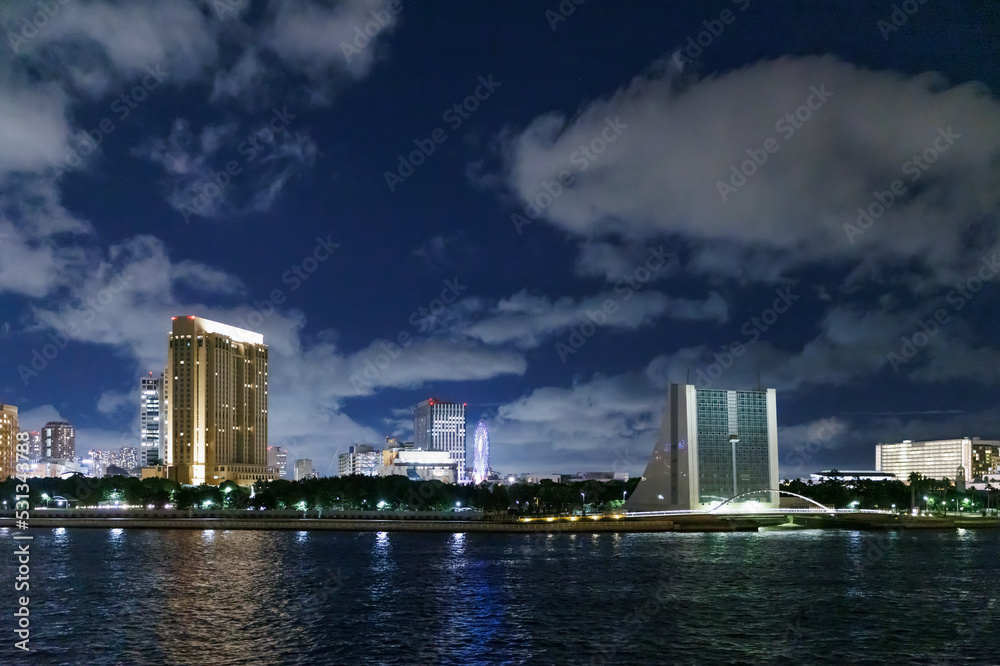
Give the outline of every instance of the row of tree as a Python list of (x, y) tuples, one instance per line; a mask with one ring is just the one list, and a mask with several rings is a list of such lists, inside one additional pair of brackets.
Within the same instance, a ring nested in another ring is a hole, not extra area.
[[(163, 508), (168, 505), (180, 509), (196, 508), (314, 510), (412, 510), (439, 511), (468, 509), (494, 513), (547, 514), (580, 511), (604, 511), (620, 509), (626, 496), (632, 492), (639, 480), (635, 478), (625, 481), (556, 483), (545, 479), (539, 484), (518, 483), (508, 486), (497, 484), (461, 485), (429, 481), (414, 481), (402, 476), (375, 477), (356, 475), (310, 479), (298, 482), (282, 480), (256, 483), (252, 489), (228, 482), (218, 486), (185, 486), (160, 478), (141, 479), (121, 476), (91, 478), (78, 475), (66, 479), (52, 478), (28, 479), (31, 506), (82, 507), (115, 505)], [(17, 480), (0, 481), (0, 496), (11, 503), (5, 508), (12, 508)]]
[(961, 490), (948, 479), (934, 479), (924, 477), (917, 472), (909, 476), (909, 485), (901, 480), (864, 480), (847, 482), (831, 479), (818, 482), (796, 480), (786, 481), (779, 488), (810, 498), (832, 508), (846, 508), (852, 506), (861, 509), (907, 510), (915, 508), (941, 514), (946, 511), (979, 512), (996, 511), (1000, 506), (1000, 489), (988, 485), (986, 490)]

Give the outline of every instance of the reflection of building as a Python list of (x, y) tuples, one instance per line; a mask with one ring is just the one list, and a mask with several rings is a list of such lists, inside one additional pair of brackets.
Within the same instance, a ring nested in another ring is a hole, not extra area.
[(417, 449), (428, 451), (447, 451), (454, 462), (460, 475), (459, 481), (465, 482), (466, 460), (466, 430), (465, 405), (430, 399), (418, 404), (414, 417), (414, 443)]
[(402, 475), (412, 480), (436, 480), (446, 483), (455, 483), (458, 476), (458, 470), (456, 462), (448, 451), (427, 451), (414, 448), (410, 446), (403, 446), (382, 451), (382, 463), (378, 470), (380, 476)]
[(275, 470), (279, 479), (285, 479), (287, 470), (287, 451), (278, 446), (269, 446), (267, 450), (267, 466)]
[(17, 437), (19, 432), (18, 423), (18, 410), (16, 406), (0, 403), (0, 481), (16, 475), (17, 451)]
[(148, 375), (140, 378), (140, 436), (139, 459), (140, 466), (152, 466), (164, 458), (160, 428), (160, 410), (163, 376), (153, 378), (153, 373), (149, 371)]
[(876, 445), (876, 470), (893, 473), (902, 480), (907, 480), (911, 473), (916, 472), (927, 478), (941, 479), (945, 478), (954, 479), (961, 473), (968, 479), (977, 480), (987, 475), (1000, 473), (1000, 441), (966, 437), (957, 439), (925, 441), (904, 440), (898, 443), (881, 443)]
[(228, 479), (245, 486), (260, 480), (272, 480), (275, 475), (267, 470), (268, 404), (268, 350), (260, 334), (193, 316), (174, 317), (168, 348), (168, 359), (164, 383), (164, 401), (161, 417), (168, 434), (165, 451), (170, 478), (182, 484), (220, 484)]
[(378, 475), (378, 469), (382, 463), (382, 451), (370, 445), (359, 444), (350, 446), (349, 451), (338, 456), (338, 473), (340, 476), (355, 475), (374, 476)]
[(56, 459), (75, 460), (76, 453), (75, 448), (75, 431), (72, 425), (66, 422), (48, 422), (42, 429), (40, 459)]
[[(776, 489), (778, 484), (776, 397), (774, 389), (740, 391), (697, 388), (693, 385), (670, 384), (661, 428), (652, 455), (640, 482), (627, 501), (626, 508), (631, 511), (708, 509), (729, 498), (758, 490)], [(743, 497), (738, 501), (778, 506), (777, 493), (759, 493)]]
[(313, 473), (312, 460), (310, 459), (297, 459), (294, 463), (294, 480), (299, 481), (311, 478), (316, 478), (314, 471)]

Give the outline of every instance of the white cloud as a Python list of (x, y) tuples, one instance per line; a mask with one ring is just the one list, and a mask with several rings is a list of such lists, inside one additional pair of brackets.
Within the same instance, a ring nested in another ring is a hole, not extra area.
[(367, 0), (341, 0), (329, 6), (307, 0), (286, 0), (274, 4), (275, 14), (273, 22), (265, 34), (265, 44), (284, 60), (318, 78), (332, 69), (349, 72), (354, 78), (361, 78), (368, 73), (379, 55), (379, 43), (393, 32), (398, 20), (400, 2), (371, 2)]
[[(557, 113), (539, 117), (521, 132), (508, 134), (503, 142), (508, 186), (517, 197), (530, 198), (563, 170), (570, 170), (576, 180), (542, 212), (552, 224), (587, 239), (614, 234), (633, 240), (675, 235), (694, 243), (729, 243), (729, 256), (721, 262), (703, 254), (692, 265), (699, 270), (732, 272), (735, 266), (773, 278), (775, 261), (782, 268), (822, 261), (859, 261), (864, 255), (888, 260), (912, 258), (940, 271), (963, 260), (962, 230), (994, 212), (1000, 200), (1000, 167), (995, 158), (1000, 139), (1000, 104), (981, 87), (971, 83), (949, 87), (936, 75), (911, 76), (866, 70), (828, 57), (785, 58), (705, 78), (680, 89), (664, 75), (639, 76), (610, 97), (593, 101), (571, 120)], [(852, 245), (843, 227), (859, 218), (856, 209), (874, 202), (873, 192), (888, 190), (896, 178), (905, 183), (906, 193)], [(779, 147), (746, 183), (724, 201), (716, 185), (771, 137)], [(804, 105), (820, 88), (832, 94), (798, 129), (776, 123)], [(936, 146), (948, 149), (913, 182), (906, 161)], [(756, 253), (757, 261), (740, 266), (737, 251)], [(581, 148), (604, 149), (590, 161), (580, 158)]]
[(728, 310), (725, 302), (719, 294), (713, 292), (703, 301), (675, 298), (653, 291), (636, 291), (623, 284), (621, 291), (607, 292), (579, 300), (564, 297), (554, 301), (523, 291), (500, 301), (482, 317), (462, 329), (464, 334), (491, 344), (503, 344), (510, 343), (522, 348), (535, 348), (549, 338), (567, 330), (572, 326), (596, 319), (612, 329), (634, 330), (661, 317), (668, 317), (680, 320), (707, 320), (722, 323), (728, 319)]

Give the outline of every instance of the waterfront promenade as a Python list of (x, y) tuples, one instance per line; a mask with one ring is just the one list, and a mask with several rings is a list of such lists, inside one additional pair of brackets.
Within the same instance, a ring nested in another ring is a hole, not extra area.
[[(678, 512), (652, 515), (618, 513), (582, 516), (540, 516), (524, 517), (485, 515), (477, 512), (363, 511), (338, 512), (127, 509), (44, 509), (34, 512), (30, 522), (32, 527), (168, 529), (387, 531), (531, 533), (540, 532), (704, 532), (788, 529), (955, 529), (1000, 528), (1000, 519), (966, 516), (920, 517), (884, 512), (788, 510), (739, 513)], [(15, 528), (13, 516), (8, 512), (0, 515), (0, 527)]]

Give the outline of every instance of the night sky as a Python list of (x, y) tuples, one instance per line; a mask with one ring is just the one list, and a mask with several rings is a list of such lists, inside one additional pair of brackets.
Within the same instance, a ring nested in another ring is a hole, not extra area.
[(995, 4), (982, 2), (588, 2), (170, 1), (151, 3), (68, 1), (3, 3), (0, 70), (0, 401), (17, 405), (26, 430), (63, 418), (77, 426), (77, 452), (136, 443), (139, 375), (163, 370), (171, 316), (191, 314), (260, 331), (270, 347), (270, 443), (289, 447), (289, 459), (310, 457), (321, 476), (336, 473), (336, 453), (353, 444), (412, 437), (412, 406), (428, 397), (467, 403), (469, 439), (480, 415), (490, 418), (493, 468), (503, 472), (641, 471), (651, 450), (670, 381), (733, 389), (776, 388), (782, 478), (830, 468), (873, 468), (876, 442), (964, 436), (1000, 437), (998, 205), (1000, 194), (1000, 22)]

